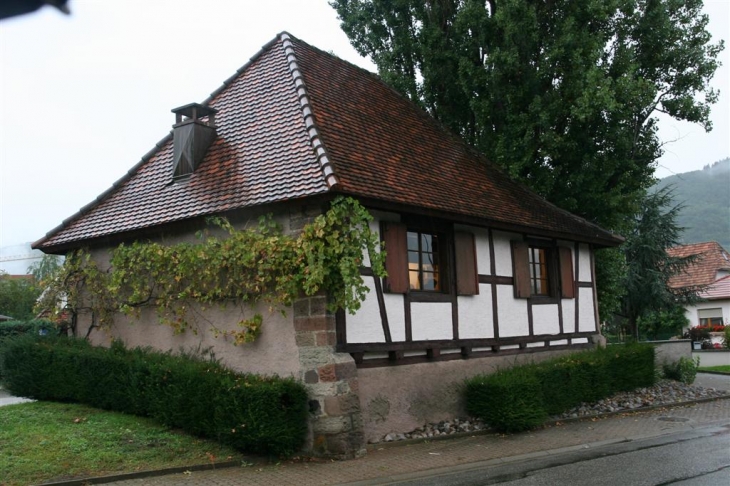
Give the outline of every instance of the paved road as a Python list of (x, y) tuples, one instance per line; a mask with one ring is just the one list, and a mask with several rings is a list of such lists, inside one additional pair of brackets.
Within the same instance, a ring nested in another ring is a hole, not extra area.
[(506, 486), (528, 486), (579, 485), (602, 486), (624, 485), (641, 486), (675, 485), (696, 486), (730, 485), (730, 423), (723, 426), (706, 427), (664, 436), (596, 447), (586, 450), (572, 451), (545, 458), (536, 457), (506, 465), (476, 464), (391, 478), (385, 483), (374, 481), (359, 484), (395, 484), (401, 486), (464, 486), (502, 484)]

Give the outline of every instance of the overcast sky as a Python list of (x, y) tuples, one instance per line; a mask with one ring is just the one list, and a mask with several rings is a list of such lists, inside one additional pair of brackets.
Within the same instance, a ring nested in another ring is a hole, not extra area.
[[(72, 15), (66, 16), (48, 6), (36, 13), (0, 22), (0, 247), (37, 240), (108, 188), (169, 132), (175, 116), (169, 110), (188, 103), (202, 101), (278, 33), (285, 30), (311, 44), (374, 72), (374, 65), (356, 53), (341, 30), (334, 10), (323, 0), (125, 0), (121, 1), (69, 0)], [(699, 126), (663, 120), (660, 135), (664, 141), (678, 140), (665, 146), (666, 152), (656, 173), (659, 177), (698, 169), (730, 155), (730, 58), (727, 48), (722, 54), (723, 67), (717, 72), (713, 85), (723, 91), (713, 110), (714, 131), (707, 135)], [(730, 38), (730, 2), (726, 0), (705, 0), (713, 41)]]

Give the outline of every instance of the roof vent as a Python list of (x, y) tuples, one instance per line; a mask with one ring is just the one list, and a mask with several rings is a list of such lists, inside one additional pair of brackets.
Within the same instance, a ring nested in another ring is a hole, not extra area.
[[(215, 116), (216, 110), (212, 108), (195, 103), (191, 103), (171, 110), (176, 114), (176, 122), (173, 126), (173, 142), (174, 148), (173, 171), (173, 178), (179, 178), (187, 176), (193, 173), (202, 161), (208, 149), (216, 137)], [(202, 120), (206, 117), (207, 121)]]

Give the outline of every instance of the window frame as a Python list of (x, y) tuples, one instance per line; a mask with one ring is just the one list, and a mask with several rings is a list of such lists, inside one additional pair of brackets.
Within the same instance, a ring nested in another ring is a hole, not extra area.
[[(448, 238), (446, 234), (431, 231), (427, 231), (417, 227), (406, 227), (406, 260), (408, 264), (408, 272), (409, 292), (440, 293), (450, 293), (447, 288), (449, 267), (447, 255), (445, 249)], [(412, 283), (411, 276), (414, 271), (411, 267), (411, 261), (410, 257), (412, 253), (416, 253), (418, 257), (416, 272), (419, 288), (413, 288)], [(432, 242), (434, 238), (438, 243), (438, 248), (434, 251), (427, 251), (423, 249), (424, 236), (430, 237)], [(435, 284), (438, 288), (430, 289), (423, 288), (425, 274), (432, 274)], [(432, 260), (432, 271), (425, 270), (424, 255), (427, 254), (434, 255), (435, 264)], [(415, 233), (417, 242), (417, 249), (413, 250), (410, 245), (410, 235)]]
[[(573, 253), (570, 248), (558, 245), (555, 241), (544, 240), (533, 238), (526, 238), (522, 240), (515, 240), (511, 241), (514, 285), (514, 297), (520, 299), (526, 299), (538, 303), (556, 303), (561, 299), (575, 299), (576, 289), (573, 266)], [(548, 285), (548, 293), (544, 294), (534, 293), (535, 287), (533, 273), (533, 263), (530, 258), (533, 250), (543, 250), (546, 262), (544, 267), (547, 274), (546, 278)]]
[[(408, 217), (403, 216), (400, 222), (381, 221), (381, 238), (385, 245), (387, 277), (383, 279), (383, 290), (388, 293), (409, 294), (414, 301), (449, 301), (457, 296), (471, 296), (479, 293), (478, 273), (476, 257), (476, 240), (473, 233), (466, 231), (456, 231), (452, 224), (435, 221), (430, 218), (425, 218), (412, 216)], [(434, 235), (439, 238), (439, 277), (441, 281), (439, 290), (410, 289), (410, 274), (408, 260), (408, 232)]]

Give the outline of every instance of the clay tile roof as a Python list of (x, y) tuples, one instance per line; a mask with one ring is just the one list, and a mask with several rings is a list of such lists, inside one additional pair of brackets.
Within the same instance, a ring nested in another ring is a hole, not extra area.
[(282, 32), (202, 104), (216, 109), (217, 138), (196, 171), (186, 181), (172, 182), (172, 135), (168, 135), (115, 185), (32, 246), (47, 250), (70, 247), (93, 239), (247, 207), (329, 193), (345, 193), (369, 200), (461, 216), (489, 224), (612, 246), (622, 239), (580, 218), (558, 208), (508, 178), (501, 171), (440, 126), (435, 120), (374, 75)]
[(677, 257), (685, 257), (697, 255), (697, 260), (693, 263), (681, 274), (673, 277), (669, 282), (670, 287), (678, 288), (696, 286), (704, 286), (712, 284), (718, 277), (718, 272), (730, 272), (730, 256), (726, 250), (717, 242), (704, 242), (674, 247), (667, 250), (667, 252), (670, 256)]
[(728, 275), (714, 282), (714, 283), (698, 294), (699, 297), (709, 300), (719, 300), (730, 299), (730, 275)]

